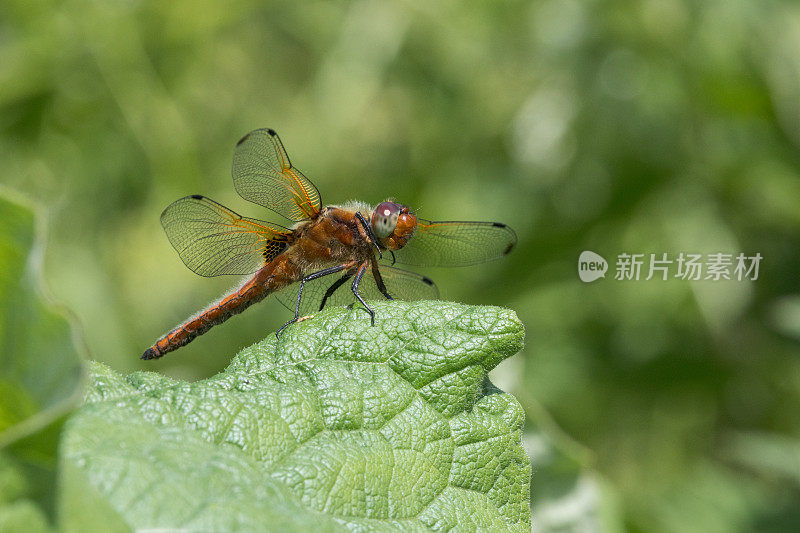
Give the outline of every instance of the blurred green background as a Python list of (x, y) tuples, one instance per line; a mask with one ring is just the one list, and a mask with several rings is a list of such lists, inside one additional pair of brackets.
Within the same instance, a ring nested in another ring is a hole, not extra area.
[[(276, 300), (267, 300), (160, 361), (144, 363), (138, 357), (157, 337), (234, 286), (236, 279), (203, 279), (188, 271), (171, 248), (158, 222), (161, 209), (180, 196), (200, 192), (248, 216), (271, 219), (267, 211), (238, 197), (229, 176), (234, 143), (255, 127), (278, 130), (294, 163), (316, 183), (326, 204), (355, 199), (376, 203), (390, 196), (417, 209), (425, 218), (502, 220), (517, 230), (520, 247), (503, 261), (465, 269), (424, 271), (436, 280), (445, 299), (513, 307), (528, 327), (526, 350), (495, 371), (495, 381), (518, 396), (530, 417), (529, 449), (534, 459), (534, 522), (539, 531), (615, 529), (634, 531), (789, 531), (800, 525), (800, 250), (800, 7), (794, 2), (710, 0), (483, 2), (407, 2), (102, 1), (28, 2), (0, 2), (0, 180), (44, 205), (50, 221), (45, 277), (53, 294), (78, 314), (92, 357), (124, 372), (143, 368), (193, 380), (223, 369), (234, 352), (266, 336), (290, 316)], [(613, 262), (618, 253), (762, 253), (760, 279), (751, 282), (615, 281), (612, 275), (589, 285), (579, 282), (575, 265), (581, 250), (594, 250)], [(557, 488), (540, 474), (539, 428), (586, 471), (579, 481)], [(580, 523), (564, 519), (576, 505), (592, 515)]]

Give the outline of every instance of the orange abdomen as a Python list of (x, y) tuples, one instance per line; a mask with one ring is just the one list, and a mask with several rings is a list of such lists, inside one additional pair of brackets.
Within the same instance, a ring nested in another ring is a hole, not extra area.
[(331, 209), (325, 215), (310, 223), (299, 232), (288, 248), (261, 269), (237, 290), (197, 316), (192, 318), (160, 338), (143, 354), (142, 359), (154, 359), (187, 344), (213, 327), (223, 322), (273, 293), (301, 279), (311, 265), (333, 261), (340, 264), (355, 265), (370, 253), (369, 245), (354, 246), (358, 229), (352, 212), (339, 209)]
[(260, 301), (270, 294), (287, 286), (299, 278), (299, 273), (293, 263), (287, 256), (282, 254), (266, 265), (236, 291), (225, 297), (219, 302), (199, 315), (190, 319), (186, 322), (160, 338), (143, 354), (142, 359), (154, 359), (187, 344), (213, 327), (224, 322), (229, 318), (243, 311), (253, 304)]

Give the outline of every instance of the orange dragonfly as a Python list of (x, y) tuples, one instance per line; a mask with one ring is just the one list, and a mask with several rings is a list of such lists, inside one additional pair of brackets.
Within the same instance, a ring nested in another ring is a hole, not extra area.
[[(359, 202), (322, 207), (320, 195), (314, 184), (293, 166), (276, 132), (270, 129), (258, 129), (247, 134), (237, 144), (233, 158), (232, 175), (236, 190), (245, 199), (267, 208), (292, 221), (291, 228), (244, 217), (202, 195), (186, 196), (169, 205), (161, 215), (161, 222), (169, 240), (186, 266), (201, 276), (236, 275), (253, 275), (237, 289), (162, 337), (143, 353), (142, 359), (155, 359), (184, 345), (274, 292), (294, 313), (294, 318), (277, 331), (277, 335), (304, 314), (320, 310), (327, 304), (340, 305), (358, 300), (370, 315), (374, 326), (375, 314), (364, 298), (436, 299), (439, 291), (429, 278), (394, 266), (458, 266), (482, 263), (508, 254), (516, 244), (516, 233), (505, 224), (494, 222), (429, 221), (419, 218), (404, 205), (388, 200), (374, 208)], [(340, 274), (332, 283), (326, 281), (325, 276)], [(351, 281), (350, 292), (340, 287)]]

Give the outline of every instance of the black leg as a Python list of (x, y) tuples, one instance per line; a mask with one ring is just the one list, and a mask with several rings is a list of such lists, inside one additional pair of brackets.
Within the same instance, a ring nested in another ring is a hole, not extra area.
[(371, 240), (373, 245), (379, 254), (379, 258), (382, 258), (382, 252), (378, 243), (377, 239), (374, 234), (371, 227), (363, 216), (360, 212), (356, 212), (355, 216), (361, 223)]
[(396, 258), (394, 253), (391, 249), (390, 252), (390, 253), (392, 257), (392, 264), (393, 266), (396, 262)]
[(372, 273), (377, 285), (380, 292), (389, 300), (395, 299), (389, 294), (382, 278), (382, 276), (379, 270), (377, 262), (371, 260)]
[(288, 326), (295, 322), (299, 319), (299, 314), (303, 289), (306, 282), (328, 275), (339, 272), (350, 266), (348, 265), (337, 265), (339, 266), (332, 267), (316, 272), (310, 274), (304, 277), (300, 282), (294, 318), (283, 325), (280, 329), (276, 331), (276, 337), (279, 337), (280, 333)]
[(327, 290), (323, 298), (319, 308), (320, 312), (323, 309), (329, 297), (331, 297), (335, 291), (345, 283), (349, 279), (353, 276), (353, 272), (344, 275), (339, 279), (332, 284)]
[(356, 297), (366, 309), (370, 313), (371, 319), (371, 325), (374, 326), (375, 313), (373, 309), (369, 307), (365, 301), (358, 292), (358, 288), (367, 266), (367, 262), (363, 262), (358, 269), (353, 280), (352, 285), (352, 291)]

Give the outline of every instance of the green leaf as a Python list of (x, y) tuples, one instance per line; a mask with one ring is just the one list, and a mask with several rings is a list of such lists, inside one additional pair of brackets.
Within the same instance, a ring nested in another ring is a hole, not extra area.
[(363, 308), (332, 308), (289, 328), (280, 339), (269, 338), (239, 353), (224, 372), (202, 382), (186, 383), (152, 373), (135, 373), (123, 378), (101, 364), (93, 364), (86, 403), (68, 422), (62, 452), (67, 476), (65, 494), (63, 513), (98, 502), (121, 523), (133, 528), (243, 529), (301, 530), (318, 529), (465, 529), (529, 531), (529, 461), (521, 445), (523, 414), (516, 399), (492, 386), (486, 372), (521, 348), (524, 328), (512, 311), (439, 302), (373, 303), (378, 318), (373, 328)]
[(70, 320), (44, 296), (40, 281), (43, 240), (36, 233), (34, 211), (23, 201), (12, 197), (10, 191), (0, 188), (0, 531), (46, 531), (54, 520), (54, 501), (58, 436), (64, 416), (80, 400), (82, 376), (82, 359), (73, 341), (74, 333)]
[(56, 309), (43, 295), (39, 283), (42, 241), (35, 238), (34, 214), (31, 208), (8, 197), (4, 190), (0, 189), (0, 370), (0, 448), (42, 428), (62, 414), (79, 399), (79, 387), (82, 375), (81, 358), (74, 345), (72, 327), (61, 310)]

